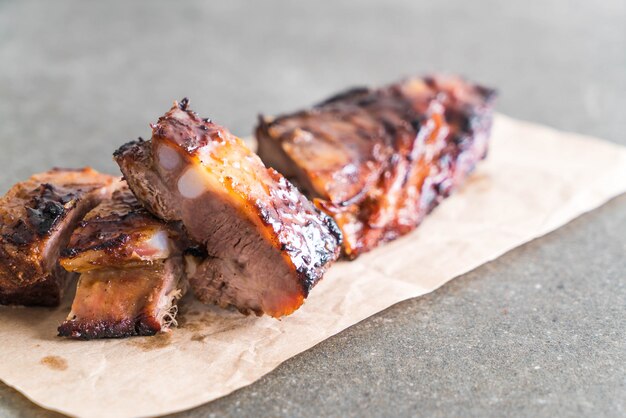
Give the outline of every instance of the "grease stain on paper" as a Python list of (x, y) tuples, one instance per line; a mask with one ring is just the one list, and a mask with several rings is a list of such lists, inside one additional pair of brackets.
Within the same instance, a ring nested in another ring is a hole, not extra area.
[(186, 322), (181, 326), (179, 323), (179, 328), (186, 329), (193, 332), (200, 331), (206, 328), (205, 324), (201, 322)]
[(139, 337), (134, 338), (131, 340), (129, 340), (129, 344), (139, 348), (144, 351), (148, 351), (165, 348), (171, 344), (172, 332), (162, 332), (153, 336)]
[(204, 342), (209, 337), (217, 338), (222, 334), (239, 329), (242, 329), (244, 325), (249, 318), (242, 315), (242, 319), (230, 321), (225, 323), (213, 322), (193, 322), (187, 323), (181, 328), (188, 330), (193, 333), (190, 339), (191, 341), (200, 342)]
[(43, 357), (40, 361), (41, 364), (53, 370), (60, 371), (65, 371), (68, 367), (68, 363), (63, 357), (51, 355), (52, 356), (47, 356)]
[(202, 342), (208, 337), (208, 336), (209, 335), (196, 333), (191, 337), (191, 341)]
[(194, 342), (205, 343), (207, 339), (215, 339), (224, 338), (222, 334), (244, 328), (254, 323), (256, 318), (254, 317), (243, 315), (237, 312), (230, 312), (226, 310), (217, 311), (209, 306), (204, 310), (196, 308), (184, 311), (183, 316), (179, 316), (178, 329), (187, 331), (189, 340)]

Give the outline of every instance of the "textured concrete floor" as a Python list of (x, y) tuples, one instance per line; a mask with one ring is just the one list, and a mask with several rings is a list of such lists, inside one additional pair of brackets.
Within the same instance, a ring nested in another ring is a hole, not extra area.
[[(0, 194), (16, 181), (54, 165), (90, 165), (103, 170), (116, 169), (108, 156), (116, 144), (148, 133), (148, 124), (176, 98), (190, 96), (193, 106), (242, 135), (250, 134), (257, 112), (272, 113), (296, 109), (349, 85), (383, 83), (407, 74), (443, 70), (459, 72), (500, 89), (499, 111), (566, 130), (596, 135), (626, 145), (626, 1), (583, 2), (558, 0), (515, 2), (453, 0), (425, 2), (404, 1), (260, 2), (99, 2), (0, 2), (0, 175)], [(526, 245), (454, 281), (428, 296), (401, 303), (296, 356), (260, 381), (225, 398), (177, 416), (184, 417), (225, 416), (582, 416), (626, 416), (626, 195), (550, 234)], [(35, 406), (13, 390), (0, 383), (0, 417), (47, 417), (56, 415)]]

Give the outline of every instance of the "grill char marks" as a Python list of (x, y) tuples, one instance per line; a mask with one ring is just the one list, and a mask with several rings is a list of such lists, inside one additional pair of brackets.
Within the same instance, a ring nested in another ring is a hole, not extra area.
[(62, 191), (49, 183), (43, 183), (30, 192), (32, 196), (25, 206), (26, 215), (25, 219), (19, 219), (13, 228), (13, 231), (3, 234), (3, 238), (15, 245), (20, 246), (27, 246), (33, 244), (37, 239), (42, 238), (50, 234), (55, 226), (61, 221), (76, 204), (79, 199), (75, 192)]
[(112, 199), (104, 202), (86, 215), (74, 232), (66, 249), (62, 252), (61, 265), (69, 271), (83, 272), (99, 268), (114, 266), (119, 268), (167, 258), (171, 255), (180, 254), (182, 250), (179, 246), (185, 246), (186, 237), (180, 225), (175, 223), (167, 224), (151, 215), (137, 200), (126, 184), (120, 184), (120, 188), (113, 193)]
[(379, 89), (356, 88), (337, 95), (307, 110), (271, 119), (261, 117), (257, 131), (259, 154), (266, 164), (277, 169), (300, 185), (319, 207), (336, 220), (344, 235), (343, 253), (351, 259), (383, 242), (391, 240), (414, 229), (433, 208), (467, 177), (478, 161), (485, 157), (492, 116), (492, 104), (495, 94), (492, 90), (469, 83), (457, 77), (435, 76), (411, 79)]
[[(48, 235), (56, 224), (63, 219), (69, 209), (76, 204), (76, 194), (71, 192), (61, 195), (57, 189), (52, 185), (48, 183), (44, 183), (38, 189), (32, 199), (31, 206), (26, 208), (29, 223), (32, 227), (34, 232), (39, 238)], [(71, 201), (71, 207), (66, 207)]]
[(86, 168), (77, 170), (71, 169), (54, 169), (47, 172), (35, 175), (26, 181), (14, 185), (0, 201), (0, 303), (51, 306), (58, 305), (67, 281), (74, 276), (57, 266), (60, 251), (65, 245), (74, 227), (87, 212), (102, 200), (110, 196), (116, 178)]
[(145, 206), (160, 218), (170, 221), (181, 220), (192, 237), (206, 246), (209, 257), (189, 280), (197, 297), (205, 302), (234, 307), (245, 313), (267, 314), (277, 317), (289, 314), (300, 306), (312, 287), (319, 281), (330, 264), (338, 257), (340, 236), (331, 219), (319, 213), (303, 195), (275, 170), (265, 168), (260, 159), (239, 139), (226, 130), (189, 110), (187, 102), (176, 103), (154, 126), (151, 141), (128, 144), (116, 152), (115, 157), (131, 188)]

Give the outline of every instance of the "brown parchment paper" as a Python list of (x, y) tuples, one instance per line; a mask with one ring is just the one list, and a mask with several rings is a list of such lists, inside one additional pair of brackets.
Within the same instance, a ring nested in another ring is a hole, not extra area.
[(41, 406), (75, 416), (110, 417), (151, 416), (182, 410), (216, 399), (253, 382), (286, 360), (340, 331), (400, 301), (430, 292), (449, 280), (486, 262), (521, 244), (550, 231), (626, 190), (626, 148), (601, 141), (513, 120), (499, 115), (494, 126), (490, 154), (468, 183), (433, 212), (416, 232), (361, 257), (357, 261), (337, 263), (313, 291), (303, 307), (293, 315), (280, 320), (244, 316), (201, 305), (188, 298), (182, 308), (181, 327), (156, 337), (84, 342), (56, 338), (56, 328), (69, 310), (69, 299), (58, 309), (0, 307), (0, 379)]

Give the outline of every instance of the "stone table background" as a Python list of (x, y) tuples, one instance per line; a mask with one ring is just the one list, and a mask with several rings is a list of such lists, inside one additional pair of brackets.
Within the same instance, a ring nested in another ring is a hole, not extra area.
[[(41, 2), (0, 0), (0, 194), (14, 182), (49, 167), (90, 165), (102, 170), (116, 170), (108, 155), (119, 143), (149, 134), (148, 124), (165, 111), (173, 100), (188, 95), (194, 108), (243, 136), (250, 134), (258, 111), (269, 114), (297, 109), (354, 84), (381, 84), (414, 73), (445, 71), (461, 73), (501, 90), (498, 110), (511, 116), (626, 144), (626, 4), (623, 0), (591, 2), (550, 0), (517, 2), (452, 0), (421, 2), (408, 0), (307, 2), (265, 1), (175, 2), (171, 1)], [(531, 242), (421, 298), (400, 303), (293, 358), (254, 385), (176, 417), (235, 416), (503, 416), (625, 416), (626, 405), (626, 195), (546, 236)], [(36, 407), (15, 391), (0, 383), (0, 417), (49, 417), (58, 415)]]

